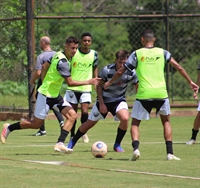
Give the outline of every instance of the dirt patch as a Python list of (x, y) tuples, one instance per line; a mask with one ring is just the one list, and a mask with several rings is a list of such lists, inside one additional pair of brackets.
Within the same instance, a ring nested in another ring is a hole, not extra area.
[[(22, 118), (28, 119), (28, 113), (11, 112), (1, 112), (0, 115), (0, 121), (5, 121), (9, 120), (16, 121), (20, 120)], [(171, 116), (196, 116), (197, 112), (197, 110), (195, 109), (190, 110), (186, 110), (180, 109), (182, 110), (171, 110)], [(55, 113), (49, 113), (46, 119), (56, 119), (55, 115), (53, 114)], [(112, 114), (108, 113), (107, 118), (111, 118), (113, 117)], [(151, 115), (151, 117), (155, 117), (155, 112), (152, 112)], [(80, 113), (78, 113), (78, 118), (80, 118)]]

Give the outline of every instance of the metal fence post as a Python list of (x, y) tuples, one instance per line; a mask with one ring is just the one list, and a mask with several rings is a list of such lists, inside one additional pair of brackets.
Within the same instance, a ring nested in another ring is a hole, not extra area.
[(33, 69), (33, 67), (35, 60), (34, 53), (35, 55), (35, 48), (34, 31), (34, 0), (26, 0), (26, 14), (27, 32), (27, 48), (28, 66), (28, 93), (29, 99), (28, 97), (29, 111), (29, 117), (30, 119), (33, 113), (34, 107), (33, 101), (32, 103), (34, 96), (34, 87), (33, 85), (29, 83)]

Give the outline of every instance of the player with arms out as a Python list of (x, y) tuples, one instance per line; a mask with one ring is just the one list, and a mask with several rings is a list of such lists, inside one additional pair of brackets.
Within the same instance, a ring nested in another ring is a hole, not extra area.
[[(90, 48), (90, 47), (92, 43), (92, 35), (87, 32), (82, 34), (80, 44), (81, 42), (81, 46), (78, 49), (76, 53), (73, 57), (70, 63), (71, 64), (70, 69), (72, 79), (82, 81), (97, 77), (98, 77), (98, 71), (97, 67), (98, 63), (98, 54), (95, 50), (91, 49)], [(81, 107), (81, 123), (84, 123), (88, 118), (88, 112), (89, 104), (91, 103), (92, 99), (91, 100), (92, 85), (81, 85), (83, 86), (78, 86), (74, 87), (68, 86), (65, 94), (64, 99), (65, 100), (69, 102), (76, 112), (78, 111), (78, 103), (80, 103)], [(70, 132), (71, 132), (71, 139), (74, 137), (75, 133), (76, 121), (75, 121), (73, 126)], [(86, 134), (82, 136), (82, 138), (85, 143), (88, 143), (89, 141), (87, 134)]]
[(111, 79), (112, 77), (120, 67), (123, 67), (129, 55), (128, 51), (124, 50), (119, 50), (116, 54), (116, 58), (115, 63), (105, 66), (101, 71), (99, 75), (101, 79), (100, 83), (97, 87), (97, 100), (92, 109), (90, 113), (89, 117), (87, 121), (81, 125), (73, 139), (69, 143), (66, 147), (72, 149), (75, 145), (79, 138), (83, 135), (97, 123), (101, 119), (105, 119), (109, 111), (115, 118), (115, 119), (120, 121), (117, 131), (115, 142), (113, 147), (114, 151), (119, 152), (124, 152), (121, 146), (121, 142), (125, 135), (128, 127), (129, 114), (128, 107), (125, 97), (125, 93), (128, 85), (128, 82), (132, 81), (135, 86), (136, 91), (137, 87), (138, 80), (135, 71), (125, 71), (124, 75), (114, 82), (108, 90), (104, 90), (103, 87), (104, 83)]
[(76, 118), (77, 118), (77, 114), (68, 102), (64, 101), (60, 94), (60, 90), (64, 80), (68, 85), (72, 86), (87, 85), (94, 84), (92, 85), (97, 85), (101, 79), (95, 78), (88, 80), (84, 81), (80, 81), (72, 80), (69, 69), (69, 60), (73, 57), (77, 50), (79, 41), (74, 37), (72, 36), (66, 39), (65, 45), (65, 49), (63, 53), (62, 51), (56, 53), (49, 63), (51, 64), (45, 63), (49, 68), (45, 69), (48, 70), (46, 74), (44, 73), (42, 77), (43, 78), (42, 84), (38, 90), (38, 96), (36, 100), (36, 105), (34, 113), (34, 117), (33, 120), (26, 120), (10, 124), (7, 123), (3, 125), (3, 128), (1, 134), (1, 141), (4, 145), (8, 136), (12, 131), (24, 129), (38, 129), (43, 124), (46, 117), (50, 109), (55, 108), (59, 110), (66, 118), (64, 125), (61, 130), (61, 132), (57, 142), (54, 148), (55, 151), (67, 153), (71, 153), (72, 150), (65, 147), (64, 142), (70, 131)]
[(171, 64), (187, 81), (191, 88), (194, 92), (194, 97), (196, 97), (199, 88), (190, 78), (182, 66), (179, 65), (171, 55), (170, 52), (158, 47), (154, 47), (154, 43), (156, 39), (153, 31), (148, 29), (143, 32), (141, 36), (141, 42), (144, 47), (133, 52), (129, 57), (124, 66), (119, 69), (112, 79), (105, 83), (104, 88), (106, 89), (112, 87), (112, 83), (121, 76), (123, 76), (124, 72), (128, 70), (132, 71), (136, 68), (136, 72), (139, 82), (138, 87), (138, 91), (136, 95), (136, 100), (134, 103), (131, 116), (132, 116), (131, 136), (132, 140), (133, 154), (130, 159), (134, 161), (140, 157), (139, 144), (139, 127), (141, 120), (149, 120), (152, 108), (156, 108), (156, 114), (159, 114), (160, 116), (164, 131), (164, 137), (166, 145), (167, 160), (181, 160), (173, 154), (172, 129), (170, 123), (170, 105), (166, 85), (164, 74), (164, 68), (167, 62)]

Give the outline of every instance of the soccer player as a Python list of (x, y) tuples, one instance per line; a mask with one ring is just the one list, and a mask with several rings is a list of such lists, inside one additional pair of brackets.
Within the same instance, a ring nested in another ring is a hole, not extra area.
[[(87, 32), (82, 34), (80, 44), (81, 42), (81, 46), (78, 49), (76, 53), (73, 57), (70, 63), (71, 64), (70, 68), (71, 74), (72, 79), (82, 81), (93, 78), (94, 77), (98, 77), (98, 71), (97, 67), (98, 63), (98, 54), (95, 50), (91, 49), (90, 48), (90, 47), (92, 43), (92, 36), (91, 34)], [(92, 85), (81, 85), (83, 86), (78, 86), (74, 87), (68, 86), (65, 94), (64, 99), (65, 100), (69, 102), (76, 112), (78, 111), (78, 103), (80, 103), (81, 107), (81, 123), (84, 123), (88, 118), (88, 112), (89, 104), (90, 104), (92, 100), (91, 99)], [(71, 139), (73, 138), (75, 133), (76, 121), (75, 121), (73, 126), (70, 132), (71, 134)], [(87, 134), (83, 134), (82, 138), (85, 143), (88, 143), (89, 141)]]
[[(199, 102), (197, 110), (198, 112), (193, 123), (192, 135), (190, 140), (187, 142), (186, 143), (187, 145), (191, 145), (196, 143), (196, 138), (199, 131), (200, 125), (200, 102)], [(200, 65), (198, 69), (199, 70), (198, 73), (197, 81), (197, 85), (200, 86)]]
[(120, 67), (123, 67), (129, 55), (128, 51), (124, 50), (119, 50), (116, 54), (116, 58), (115, 63), (105, 66), (101, 71), (99, 76), (101, 79), (100, 83), (97, 87), (97, 100), (92, 109), (89, 115), (88, 120), (81, 125), (75, 135), (73, 139), (68, 143), (67, 147), (72, 149), (80, 137), (86, 133), (90, 129), (101, 119), (105, 119), (109, 111), (115, 118), (115, 119), (120, 121), (117, 131), (115, 142), (113, 147), (114, 151), (119, 152), (124, 152), (121, 146), (121, 142), (126, 133), (128, 126), (129, 115), (128, 106), (125, 97), (125, 93), (127, 88), (128, 82), (132, 81), (137, 90), (137, 86), (138, 80), (135, 71), (125, 71), (124, 75), (117, 80), (112, 84), (108, 90), (104, 90), (103, 87), (104, 83), (111, 79), (112, 77)]
[[(31, 84), (35, 84), (35, 81), (38, 80), (37, 89), (41, 86), (42, 83), (41, 74), (43, 64), (53, 57), (54, 56), (56, 52), (51, 49), (50, 42), (50, 38), (47, 36), (42, 36), (40, 40), (40, 47), (43, 52), (42, 53), (38, 55), (36, 62), (35, 70), (32, 75), (30, 82)], [(54, 109), (52, 109), (57, 118), (59, 123), (61, 127), (64, 125), (64, 120), (62, 114), (53, 108)], [(45, 125), (43, 124), (35, 135), (36, 136), (45, 136), (46, 134)], [(37, 99), (38, 92), (36, 93), (36, 97)]]
[(156, 39), (152, 30), (146, 30), (142, 33), (141, 42), (144, 47), (133, 52), (129, 57), (125, 64), (116, 73), (111, 80), (104, 84), (104, 90), (112, 86), (113, 81), (117, 79), (124, 74), (125, 71), (133, 71), (135, 68), (138, 78), (139, 82), (138, 87), (138, 91), (136, 95), (136, 100), (133, 105), (132, 112), (131, 116), (132, 116), (131, 136), (132, 140), (133, 154), (130, 159), (134, 161), (140, 157), (139, 144), (139, 127), (141, 120), (148, 120), (150, 117), (150, 113), (152, 108), (156, 108), (156, 114), (160, 114), (160, 116), (164, 131), (164, 137), (166, 145), (167, 156), (167, 160), (181, 160), (173, 154), (172, 133), (172, 129), (170, 123), (170, 105), (167, 92), (165, 79), (164, 72), (165, 63), (169, 63), (186, 79), (192, 90), (194, 90), (194, 96), (196, 96), (199, 88), (190, 78), (182, 66), (179, 65), (171, 55), (170, 52), (158, 47), (154, 47), (154, 43)]
[(66, 120), (63, 127), (62, 127), (60, 135), (56, 144), (54, 147), (54, 150), (60, 152), (71, 153), (72, 150), (65, 147), (64, 142), (73, 124), (77, 117), (77, 114), (68, 102), (64, 101), (60, 94), (60, 89), (62, 85), (64, 80), (71, 86), (88, 85), (92, 84), (97, 85), (101, 79), (97, 78), (93, 78), (89, 80), (81, 81), (72, 80), (70, 74), (68, 61), (73, 57), (77, 50), (79, 41), (74, 37), (72, 36), (66, 39), (64, 52), (60, 51), (55, 54), (49, 64), (46, 61), (45, 66), (50, 67), (47, 69), (46, 76), (42, 68), (42, 80), (43, 78), (42, 84), (38, 90), (38, 96), (36, 100), (36, 105), (34, 113), (34, 117), (33, 120), (26, 120), (19, 122), (14, 123), (9, 125), (8, 123), (4, 124), (1, 134), (1, 141), (4, 145), (8, 136), (12, 131), (24, 129), (38, 129), (43, 124), (46, 117), (48, 113), (49, 109), (55, 108), (59, 110), (66, 118)]

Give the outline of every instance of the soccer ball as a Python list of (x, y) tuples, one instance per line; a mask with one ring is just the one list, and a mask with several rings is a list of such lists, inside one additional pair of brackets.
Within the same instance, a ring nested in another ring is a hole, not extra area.
[(105, 157), (106, 153), (107, 155), (107, 146), (104, 142), (100, 141), (98, 141), (94, 143), (93, 144), (91, 148), (91, 151), (94, 157), (99, 158), (101, 158)]

